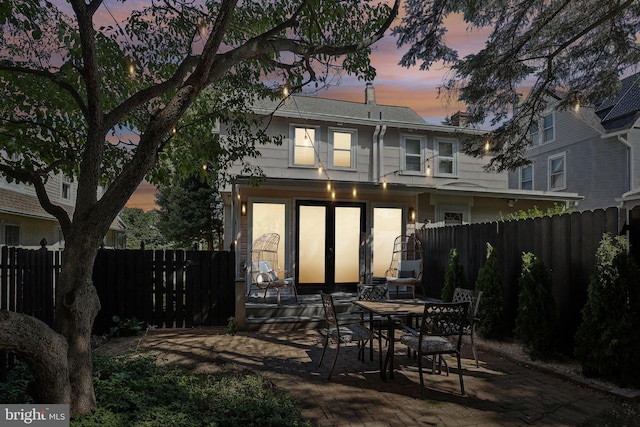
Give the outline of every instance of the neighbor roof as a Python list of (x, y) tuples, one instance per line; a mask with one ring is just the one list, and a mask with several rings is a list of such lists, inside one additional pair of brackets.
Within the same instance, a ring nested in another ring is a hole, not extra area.
[(603, 127), (609, 131), (624, 129), (632, 125), (640, 115), (640, 73), (637, 73), (621, 80), (621, 87), (617, 94), (613, 97), (603, 101), (596, 105), (596, 113), (601, 120)]

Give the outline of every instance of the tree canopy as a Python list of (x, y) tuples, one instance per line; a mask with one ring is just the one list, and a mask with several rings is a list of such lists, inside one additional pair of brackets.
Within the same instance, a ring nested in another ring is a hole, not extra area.
[[(438, 61), (450, 66), (451, 72), (441, 86), (440, 91), (467, 103), (471, 123), (490, 123), (494, 128), (487, 138), (493, 156), (489, 167), (498, 170), (513, 169), (527, 163), (523, 155), (529, 143), (528, 132), (540, 113), (551, 106), (551, 94), (560, 99), (555, 108), (566, 108), (605, 100), (617, 91), (620, 76), (640, 63), (640, 49), (638, 36), (640, 29), (640, 3), (634, 0), (580, 0), (533, 0), (524, 2), (448, 0), (408, 0), (404, 2), (405, 14), (393, 31), (398, 38), (398, 47), (409, 46), (400, 63), (407, 67), (418, 65), (425, 71)], [(447, 42), (444, 19), (453, 14), (461, 15), (468, 29), (489, 32), (485, 47), (479, 52), (460, 58), (457, 51)], [(463, 143), (465, 152), (479, 156), (485, 154), (486, 136), (466, 139)], [(513, 115), (513, 105), (518, 103), (517, 111)], [(527, 95), (519, 102), (520, 94)]]
[(127, 249), (140, 249), (143, 245), (145, 249), (163, 249), (168, 247), (167, 240), (161, 233), (157, 226), (159, 219), (159, 211), (153, 210), (146, 212), (139, 208), (125, 208), (120, 212), (120, 217), (127, 227), (126, 244)]
[[(391, 8), (387, 4), (362, 0), (329, 1), (251, 0), (188, 1), (170, 0), (136, 3), (72, 0), (65, 2), (18, 0), (0, 3), (0, 174), (8, 179), (31, 184), (44, 210), (57, 218), (65, 238), (64, 262), (56, 284), (54, 329), (25, 315), (0, 310), (0, 346), (44, 367), (34, 387), (38, 400), (50, 403), (70, 403), (72, 413), (87, 412), (95, 406), (90, 340), (93, 321), (101, 305), (91, 278), (97, 250), (111, 223), (145, 176), (157, 183), (169, 176), (163, 167), (179, 168), (185, 176), (206, 164), (239, 159), (251, 149), (256, 143), (271, 142), (263, 134), (243, 134), (248, 107), (258, 98), (283, 96), (283, 92), (294, 93), (308, 84), (324, 85), (335, 73), (346, 72), (371, 81), (376, 74), (369, 61), (370, 46), (382, 37), (397, 14), (399, 0)], [(78, 182), (73, 217), (58, 203), (59, 197), (47, 192), (46, 182), (52, 175), (62, 173)], [(238, 134), (215, 143), (176, 137), (199, 127), (198, 133), (217, 122), (232, 124)], [(207, 88), (208, 103), (195, 102)], [(189, 154), (191, 161), (182, 161), (177, 157)]]

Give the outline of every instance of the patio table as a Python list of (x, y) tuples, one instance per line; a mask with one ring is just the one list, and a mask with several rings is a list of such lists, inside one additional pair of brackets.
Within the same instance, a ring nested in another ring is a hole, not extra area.
[(389, 373), (389, 378), (393, 378), (394, 374), (394, 357), (395, 347), (394, 343), (395, 327), (394, 317), (405, 316), (411, 317), (415, 315), (420, 316), (424, 311), (425, 301), (417, 299), (395, 299), (393, 300), (378, 300), (374, 301), (360, 300), (352, 302), (357, 306), (369, 312), (370, 316), (370, 321), (373, 321), (374, 314), (387, 317), (388, 333), (389, 343), (386, 354), (384, 364), (381, 364), (380, 374), (383, 380), (387, 379), (387, 369)]

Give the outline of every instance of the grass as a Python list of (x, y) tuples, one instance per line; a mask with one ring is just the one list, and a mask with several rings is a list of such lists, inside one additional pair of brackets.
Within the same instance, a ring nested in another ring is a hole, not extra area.
[[(206, 426), (310, 426), (301, 417), (295, 401), (287, 395), (286, 390), (276, 387), (265, 377), (256, 373), (224, 370), (214, 374), (198, 375), (187, 373), (180, 369), (157, 366), (154, 358), (147, 356), (95, 356), (94, 361), (96, 399), (98, 404), (92, 413), (71, 419), (71, 426), (140, 427), (168, 426), (183, 427)], [(26, 391), (29, 375), (28, 368), (19, 365), (11, 373), (6, 386), (0, 389), (0, 403), (31, 403)]]

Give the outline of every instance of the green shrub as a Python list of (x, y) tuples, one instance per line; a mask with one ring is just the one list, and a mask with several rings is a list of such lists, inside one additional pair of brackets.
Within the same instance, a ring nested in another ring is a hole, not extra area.
[(525, 351), (533, 359), (541, 358), (546, 359), (553, 355), (555, 348), (555, 337), (554, 333), (557, 317), (555, 303), (552, 292), (552, 285), (551, 278), (543, 262), (531, 253), (524, 253), (522, 257), (522, 270), (519, 280), (520, 292), (516, 320), (516, 339), (521, 342)]
[(614, 238), (605, 233), (596, 252), (596, 266), (590, 281), (587, 293), (587, 301), (582, 311), (582, 322), (575, 336), (576, 346), (575, 355), (580, 360), (584, 375), (614, 379), (623, 385), (640, 386), (640, 286), (638, 286), (639, 268), (627, 251), (627, 241), (621, 236)]
[(459, 255), (457, 249), (452, 248), (449, 253), (449, 262), (445, 272), (444, 285), (441, 292), (441, 299), (446, 302), (452, 302), (454, 292), (456, 287), (467, 288), (468, 285), (463, 268), (459, 263)]
[(490, 243), (487, 243), (486, 258), (485, 264), (480, 268), (476, 282), (475, 289), (483, 292), (480, 302), (478, 317), (480, 321), (478, 325), (478, 333), (482, 336), (489, 339), (505, 339), (507, 332), (505, 327), (504, 314), (504, 291), (498, 269), (497, 256), (496, 251)]

